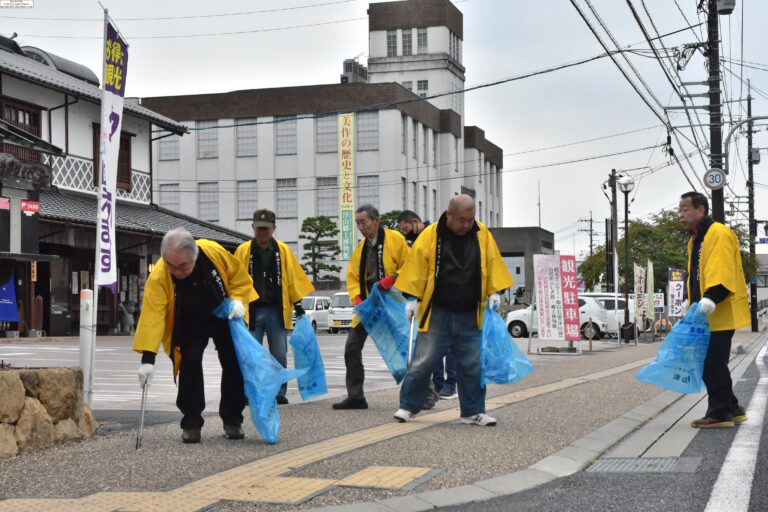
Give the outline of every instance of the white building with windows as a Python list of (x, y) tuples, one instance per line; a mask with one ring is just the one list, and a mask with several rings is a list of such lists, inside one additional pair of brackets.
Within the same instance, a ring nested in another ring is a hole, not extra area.
[[(338, 112), (355, 112), (355, 205), (371, 203), (383, 213), (393, 210), (413, 209), (425, 220), (436, 221), (452, 196), (464, 192), (476, 197), (479, 218), (490, 227), (500, 227), (503, 210), (501, 191), (502, 149), (487, 140), (481, 128), (463, 126), (461, 93), (433, 99), (419, 99), (433, 93), (463, 89), (464, 69), (461, 64), (462, 15), (448, 0), (412, 0), (370, 5), (370, 51), (368, 83), (348, 83), (235, 91), (212, 94), (142, 98), (142, 105), (190, 127), (190, 135), (159, 137), (154, 143), (153, 197), (160, 206), (249, 234), (254, 209), (271, 208), (277, 215), (276, 237), (287, 243), (300, 258), (300, 225), (305, 218), (322, 214), (338, 220), (339, 202)], [(396, 33), (394, 55), (390, 55), (392, 30)]]

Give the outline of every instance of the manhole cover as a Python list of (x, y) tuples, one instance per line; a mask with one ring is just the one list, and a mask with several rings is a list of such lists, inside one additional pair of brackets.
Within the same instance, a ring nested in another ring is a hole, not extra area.
[(671, 457), (673, 458), (609, 458), (601, 459), (587, 469), (587, 472), (606, 473), (665, 473), (669, 472), (682, 473), (694, 473), (702, 458), (691, 457), (683, 458)]

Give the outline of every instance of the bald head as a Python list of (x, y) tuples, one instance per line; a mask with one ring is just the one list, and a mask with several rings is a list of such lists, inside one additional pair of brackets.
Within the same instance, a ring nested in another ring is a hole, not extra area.
[(466, 194), (460, 194), (453, 197), (450, 201), (448, 207), (448, 212), (452, 212), (471, 211), (474, 215), (475, 209), (475, 204), (474, 199), (470, 196)]
[(471, 196), (464, 194), (454, 196), (450, 201), (446, 213), (446, 224), (449, 230), (460, 236), (466, 235), (474, 226), (475, 222), (475, 205), (474, 200)]

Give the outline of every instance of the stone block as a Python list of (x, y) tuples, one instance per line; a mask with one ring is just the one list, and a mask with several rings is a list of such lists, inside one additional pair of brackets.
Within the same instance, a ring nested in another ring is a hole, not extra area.
[(24, 386), (25, 390), (27, 396), (38, 399), (39, 387), (39, 379), (37, 370), (20, 370), (19, 375)]
[(14, 426), (7, 424), (0, 424), (0, 458), (5, 458), (15, 456), (18, 452), (18, 446), (14, 434)]
[(79, 426), (73, 419), (68, 418), (60, 421), (54, 425), (54, 440), (56, 444), (58, 444), (74, 440), (78, 440), (82, 439), (83, 435), (80, 431)]
[(53, 420), (62, 420), (76, 415), (75, 411), (79, 409), (81, 404), (81, 394), (77, 387), (77, 380), (74, 370), (69, 368), (54, 368), (38, 371), (39, 383), (39, 399), (46, 409)]
[(86, 403), (81, 403), (80, 414), (78, 425), (84, 439), (90, 438), (96, 431), (98, 427), (98, 424), (94, 418), (91, 408)]
[(24, 407), (16, 424), (14, 435), (20, 451), (43, 448), (52, 445), (54, 440), (54, 426), (50, 416), (44, 406), (36, 399), (29, 397), (25, 397)]
[(24, 406), (24, 388), (17, 371), (0, 371), (0, 422), (5, 423), (15, 423), (19, 418)]

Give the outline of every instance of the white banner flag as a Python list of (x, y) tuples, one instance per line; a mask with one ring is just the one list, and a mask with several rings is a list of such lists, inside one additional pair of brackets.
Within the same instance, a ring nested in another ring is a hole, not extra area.
[(115, 223), (116, 191), (117, 173), (128, 55), (128, 47), (109, 17), (105, 14), (104, 64), (100, 132), (99, 157), (98, 215), (97, 226), (95, 287), (101, 286), (108, 287), (115, 293), (117, 289)]

